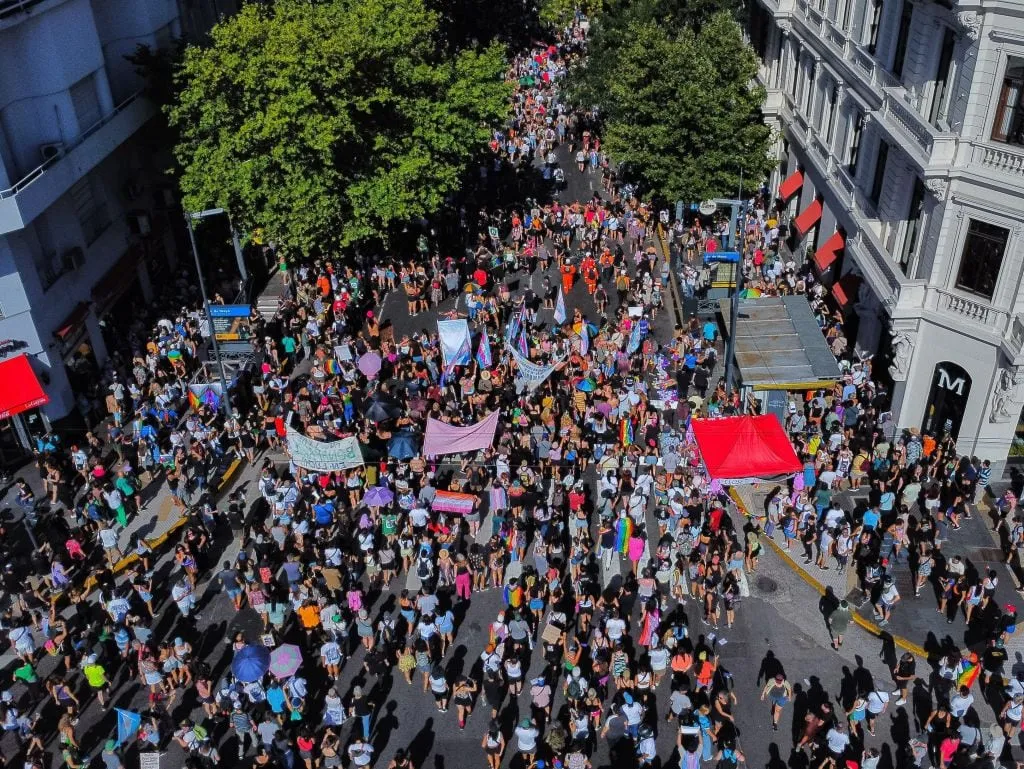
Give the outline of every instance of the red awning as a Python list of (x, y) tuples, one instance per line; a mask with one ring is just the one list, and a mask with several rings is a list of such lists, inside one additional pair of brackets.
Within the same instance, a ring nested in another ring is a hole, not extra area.
[(793, 221), (793, 225), (798, 235), (801, 237), (805, 236), (808, 232), (820, 219), (822, 212), (822, 204), (820, 200), (816, 199), (808, 205), (806, 209), (797, 216)]
[(773, 414), (758, 416), (740, 416), (709, 419), (694, 419), (691, 424), (701, 457), (711, 477), (727, 484), (744, 482), (756, 478), (762, 479), (777, 478), (799, 472), (802, 465), (778, 419)]
[(803, 181), (803, 172), (797, 169), (780, 184), (778, 192), (780, 198), (784, 201), (788, 200), (802, 187)]
[(836, 231), (822, 247), (817, 250), (814, 256), (814, 260), (819, 272), (825, 272), (833, 263), (838, 258), (838, 253), (845, 248), (845, 235), (840, 231)]
[(80, 329), (80, 327), (89, 311), (89, 304), (85, 302), (80, 302), (54, 332), (55, 336), (62, 341)]
[(832, 288), (832, 294), (835, 299), (841, 308), (845, 309), (850, 303), (856, 299), (860, 285), (862, 281), (861, 277), (852, 273), (846, 273)]
[(27, 355), (22, 354), (13, 358), (0, 362), (0, 419), (5, 419), (25, 411), (48, 403), (49, 399), (38, 380)]

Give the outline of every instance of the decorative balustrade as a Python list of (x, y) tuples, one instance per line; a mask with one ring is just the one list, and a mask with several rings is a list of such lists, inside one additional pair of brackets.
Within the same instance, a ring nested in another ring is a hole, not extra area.
[(976, 144), (974, 154), (974, 162), (984, 168), (1019, 177), (1024, 181), (1024, 148), (1006, 144), (997, 146), (989, 144)]

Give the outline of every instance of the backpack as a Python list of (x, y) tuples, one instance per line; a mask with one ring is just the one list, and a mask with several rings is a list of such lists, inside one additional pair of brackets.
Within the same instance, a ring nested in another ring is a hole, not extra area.
[(570, 699), (578, 699), (582, 697), (584, 692), (583, 691), (581, 679), (573, 677), (569, 681), (567, 687), (567, 694)]
[(432, 564), (429, 557), (421, 555), (418, 560), (417, 565), (417, 577), (422, 580), (429, 578), (432, 573)]

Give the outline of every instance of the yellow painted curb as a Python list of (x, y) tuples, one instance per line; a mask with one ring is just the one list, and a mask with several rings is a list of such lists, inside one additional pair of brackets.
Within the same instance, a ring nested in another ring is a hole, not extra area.
[[(913, 654), (922, 659), (928, 659), (928, 652), (922, 647), (903, 637), (890, 633), (882, 628), (876, 623), (862, 616), (854, 610), (850, 615), (855, 623), (873, 635), (879, 638), (886, 636), (893, 639), (895, 645)], [(812, 576), (799, 566), (786, 551), (770, 537), (762, 536), (761, 541), (768, 543), (776, 554), (804, 581), (821, 595), (826, 595), (826, 588)], [(749, 513), (735, 488), (729, 487), (729, 495), (744, 516), (750, 517)]]
[(670, 268), (669, 281), (669, 290), (671, 291), (674, 301), (676, 320), (679, 325), (685, 327), (686, 323), (685, 312), (681, 298), (677, 289), (676, 281), (676, 277), (671, 268), (670, 250), (665, 237), (665, 233), (663, 225), (659, 222), (656, 231), (659, 243), (662, 250), (662, 258), (669, 263)]
[[(154, 538), (144, 540), (152, 550), (162, 547), (172, 535), (185, 526), (189, 519), (188, 515), (183, 515), (171, 524), (166, 531)], [(215, 496), (220, 495), (242, 463), (240, 458), (236, 457), (221, 478), (215, 492)], [(113, 566), (112, 571), (115, 575), (123, 572), (140, 560), (139, 555), (131, 553), (121, 559)], [(91, 575), (82, 584), (83, 597), (87, 597), (95, 588), (97, 583)], [(55, 604), (66, 595), (62, 592), (51, 597), (51, 604)]]

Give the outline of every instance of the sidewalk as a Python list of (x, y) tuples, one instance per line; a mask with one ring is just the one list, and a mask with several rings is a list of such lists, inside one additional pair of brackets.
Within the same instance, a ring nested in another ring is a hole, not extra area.
[[(776, 531), (774, 537), (762, 536), (763, 540), (778, 554), (787, 565), (823, 595), (829, 587), (839, 599), (846, 598), (855, 609), (854, 621), (875, 636), (891, 635), (896, 645), (924, 658), (933, 654), (948, 637), (960, 648), (969, 647), (980, 652), (987, 640), (975, 629), (968, 630), (961, 610), (949, 625), (937, 610), (938, 605), (933, 582), (925, 585), (919, 598), (915, 598), (911, 571), (906, 563), (896, 564), (893, 575), (902, 600), (894, 607), (889, 624), (883, 628), (876, 623), (871, 602), (863, 600), (855, 570), (849, 567), (844, 574), (839, 572), (833, 559), (829, 570), (823, 571), (812, 565), (804, 565), (802, 547), (794, 543), (787, 552), (781, 532)], [(988, 516), (975, 508), (971, 520), (964, 520), (961, 530), (950, 532), (950, 539), (942, 543), (942, 552), (947, 559), (959, 554), (966, 562), (969, 573), (972, 568), (982, 575), (991, 568), (1001, 574), (994, 601), (1000, 606), (1019, 603), (1021, 599), (1014, 589), (1016, 583), (1005, 567), (1000, 568), (1001, 552), (987, 525)], [(733, 486), (731, 493), (738, 506), (749, 514), (763, 515), (769, 484)], [(1018, 633), (1007, 641), (1008, 667), (1024, 658), (1024, 637)], [(866, 493), (847, 490), (836, 495), (845, 511), (850, 512), (866, 500)], [(912, 516), (917, 512), (916, 504), (909, 509)]]

